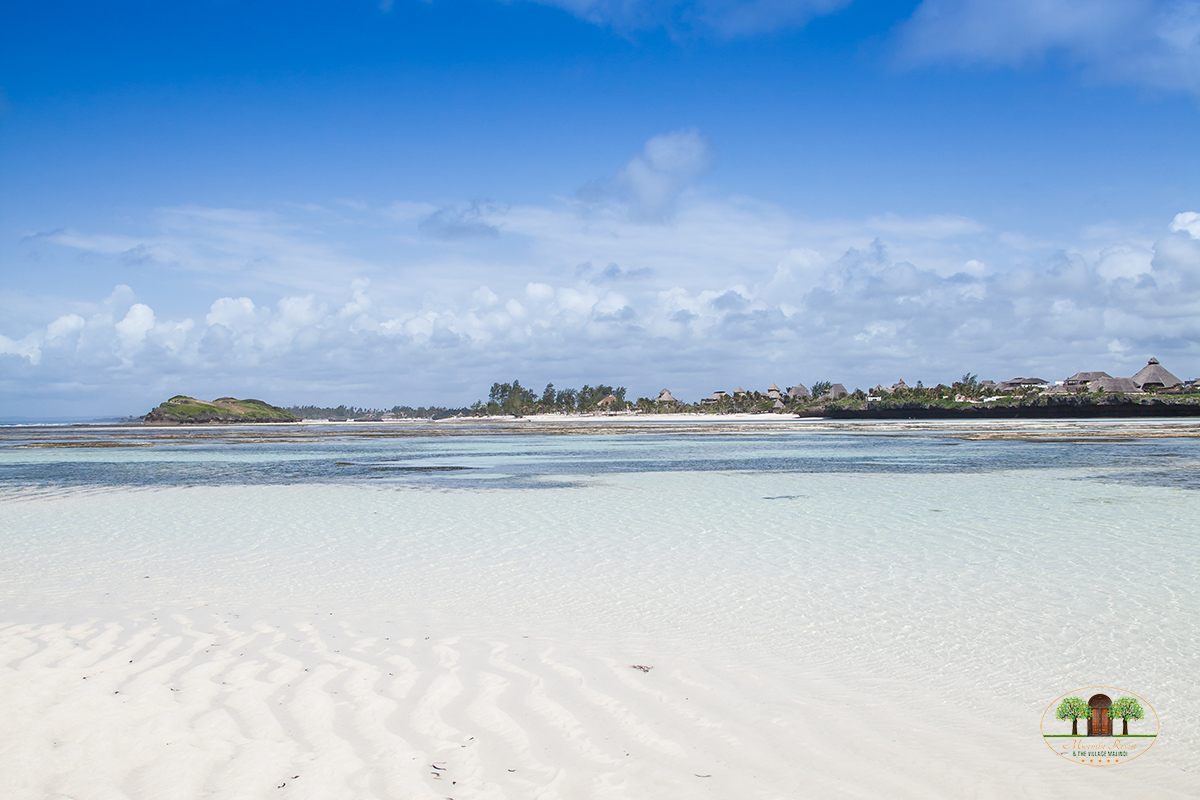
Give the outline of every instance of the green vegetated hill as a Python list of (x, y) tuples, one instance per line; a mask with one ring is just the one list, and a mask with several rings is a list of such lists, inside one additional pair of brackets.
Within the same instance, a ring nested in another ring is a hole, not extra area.
[(231, 397), (222, 397), (210, 402), (178, 394), (151, 411), (144, 419), (144, 424), (194, 424), (217, 423), (265, 423), (298, 421), (297, 417), (282, 409), (254, 399), (239, 400)]

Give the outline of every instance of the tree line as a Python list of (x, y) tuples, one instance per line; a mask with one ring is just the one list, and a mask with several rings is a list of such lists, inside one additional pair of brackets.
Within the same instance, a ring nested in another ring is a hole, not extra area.
[[(493, 383), (486, 402), (479, 400), (471, 406), (470, 411), (477, 415), (512, 415), (519, 416), (542, 413), (566, 413), (594, 411), (602, 407), (616, 411), (629, 410), (630, 404), (626, 399), (627, 388), (600, 384), (593, 386), (586, 384), (579, 388), (556, 389), (553, 383), (548, 383), (541, 393), (521, 385), (518, 379), (509, 383)], [(611, 397), (607, 403), (602, 402)]]
[(324, 407), (312, 405), (290, 406), (284, 410), (299, 418), (309, 420), (314, 419), (340, 421), (356, 420), (361, 421), (372, 421), (382, 419), (386, 415), (397, 418), (420, 419), (439, 419), (472, 414), (471, 410), (467, 408), (432, 406), (413, 407), (405, 405), (399, 405), (385, 409), (340, 405), (336, 407)]

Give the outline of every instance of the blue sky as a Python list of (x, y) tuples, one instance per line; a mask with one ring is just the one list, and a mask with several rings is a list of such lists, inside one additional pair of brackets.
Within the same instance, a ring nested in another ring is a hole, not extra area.
[(251, 3), (223, 0), (185, 4), (5, 3), (0, 16), (0, 418), (139, 413), (171, 394), (258, 396), (277, 403), (469, 404), (498, 379), (563, 386), (603, 380), (649, 396), (665, 386), (690, 399), (720, 388), (830, 379), (852, 385), (949, 381), (968, 371), (999, 379), (1032, 373), (1052, 380), (1083, 368), (1131, 375), (1153, 354), (1184, 378), (1200, 375), (1200, 2), (1132, 0), (926, 0), (901, 4), (842, 0), (609, 0)]

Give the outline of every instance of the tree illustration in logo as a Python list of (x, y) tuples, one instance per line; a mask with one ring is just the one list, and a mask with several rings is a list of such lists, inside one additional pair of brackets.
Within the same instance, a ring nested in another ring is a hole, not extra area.
[(1110, 719), (1122, 719), (1123, 723), (1122, 735), (1128, 735), (1128, 723), (1130, 719), (1139, 720), (1144, 718), (1144, 712), (1139, 702), (1134, 698), (1126, 696), (1119, 699), (1113, 704), (1110, 710)]
[(1072, 723), (1072, 736), (1078, 736), (1078, 720), (1088, 718), (1091, 712), (1087, 703), (1079, 697), (1069, 697), (1062, 700), (1057, 709), (1055, 715), (1057, 719), (1064, 720), (1070, 719)]

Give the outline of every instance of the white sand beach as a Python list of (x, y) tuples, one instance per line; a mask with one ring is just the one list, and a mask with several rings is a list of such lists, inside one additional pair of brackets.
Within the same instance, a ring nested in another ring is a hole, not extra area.
[[(9, 492), (0, 504), (0, 796), (7, 798), (728, 798), (1193, 797), (1200, 789), (1197, 665), (1197, 491), (1090, 478), (1102, 465), (1063, 468), (912, 472), (696, 470), (599, 472), (540, 488), (341, 484), (93, 486)], [(1096, 684), (1127, 686), (1153, 701), (1164, 732), (1145, 757), (1105, 770), (1070, 763), (1049, 751), (1038, 729), (1045, 706), (1066, 690)], [(513, 438), (486, 448), (469, 438), (435, 445), (439, 463), (522, 462), (535, 456), (563, 461), (581, 437)], [(854, 441), (781, 443), (755, 438), (753, 453), (841, 452)], [(592, 455), (632, 444), (583, 436)], [(937, 444), (947, 452), (1028, 444)], [(654, 458), (660, 445), (653, 439), (635, 444), (641, 458)], [(703, 445), (710, 455), (741, 444), (725, 439)], [(94, 448), (70, 458), (114, 458)], [(162, 458), (133, 447), (129, 459)], [(27, 449), (9, 459), (48, 458)], [(1086, 508), (1089, 524), (1070, 522)]]

